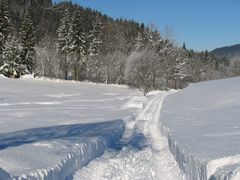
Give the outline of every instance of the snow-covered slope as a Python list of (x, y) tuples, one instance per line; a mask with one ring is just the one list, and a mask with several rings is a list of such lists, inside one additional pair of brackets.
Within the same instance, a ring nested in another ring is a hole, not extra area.
[(187, 174), (189, 179), (194, 180), (219, 179), (239, 179), (240, 159), (240, 86), (240, 78), (231, 78), (233, 79), (228, 79), (205, 82), (190, 85), (189, 87), (167, 97), (163, 104), (163, 108), (161, 112), (161, 126), (167, 136), (171, 152), (173, 153), (181, 169)]
[(23, 79), (17, 80), (0, 77), (0, 179), (16, 178), (27, 179), (71, 179), (72, 175), (80, 168), (94, 158), (102, 154), (106, 148), (115, 146), (115, 142), (121, 137), (125, 127), (124, 121), (130, 118), (137, 108), (142, 106), (144, 98), (138, 91), (124, 87), (120, 87), (100, 85), (84, 83), (43, 81), (28, 79)]

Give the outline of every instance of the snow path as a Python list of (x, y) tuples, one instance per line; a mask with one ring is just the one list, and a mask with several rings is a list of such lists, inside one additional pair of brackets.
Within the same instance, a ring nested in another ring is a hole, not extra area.
[(160, 112), (163, 100), (169, 93), (165, 92), (160, 92), (154, 96), (150, 96), (146, 106), (137, 114), (136, 119), (126, 123), (126, 131), (123, 137), (122, 143), (123, 147), (120, 151), (114, 150), (110, 150), (106, 152), (100, 157), (89, 163), (89, 165), (79, 170), (74, 176), (74, 180), (85, 180), (115, 179), (122, 179), (126, 180), (139, 179), (151, 179), (156, 180), (160, 179), (169, 180), (181, 180), (185, 179), (172, 155), (169, 150), (168, 147), (167, 139), (161, 136), (159, 128), (159, 124)]

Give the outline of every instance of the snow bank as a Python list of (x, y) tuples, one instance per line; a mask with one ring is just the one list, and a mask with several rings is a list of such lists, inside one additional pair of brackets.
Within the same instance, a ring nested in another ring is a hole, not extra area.
[(233, 78), (231, 79), (217, 80), (193, 84), (186, 88), (176, 93), (169, 96), (165, 99), (161, 113), (161, 128), (164, 135), (168, 137), (168, 143), (171, 151), (180, 167), (190, 180), (204, 180), (208, 179), (213, 180), (217, 179), (219, 180), (238, 179), (239, 175), (240, 163), (239, 159), (240, 151), (239, 149), (240, 145), (240, 130), (239, 121), (240, 113), (239, 109), (240, 105), (240, 78)]
[(0, 179), (7, 180), (11, 180), (13, 177), (1, 168), (0, 169)]
[(0, 74), (0, 78), (8, 78), (2, 74)]
[(23, 75), (19, 78), (24, 79), (34, 79), (34, 76), (36, 75), (32, 74), (27, 74)]
[(192, 180), (207, 180), (207, 173), (206, 162), (202, 162), (201, 160), (187, 152), (186, 151), (186, 150), (177, 143), (176, 138), (173, 138), (171, 135), (170, 131), (168, 130), (163, 126), (161, 126), (161, 131), (163, 135), (167, 137), (168, 141), (169, 148), (171, 153), (172, 153), (180, 168), (183, 172), (187, 178), (187, 179)]
[[(67, 127), (64, 126), (60, 128), (56, 127), (45, 129), (45, 133), (43, 128), (40, 131), (46, 136), (47, 141), (40, 141), (36, 140), (36, 143), (25, 144), (18, 146), (22, 139), (15, 139), (11, 141), (9, 136), (0, 138), (2, 143), (1, 149), (4, 149), (3, 144), (7, 144), (6, 141), (11, 144), (11, 148), (0, 151), (1, 161), (0, 159), (0, 164), (5, 166), (5, 170), (13, 173), (11, 176), (6, 172), (0, 169), (0, 178), (6, 179), (12, 177), (23, 180), (32, 179), (41, 179), (50, 180), (54, 179), (63, 180), (71, 178), (76, 171), (93, 159), (101, 155), (106, 148), (114, 147), (116, 142), (121, 138), (124, 130), (124, 124), (123, 120), (117, 120), (110, 122), (89, 124), (69, 126)], [(9, 160), (15, 162), (13, 165), (6, 165)], [(32, 164), (30, 171), (27, 171), (27, 164)], [(32, 139), (36, 138), (34, 132), (31, 131)], [(37, 165), (33, 164), (32, 160), (38, 163)], [(23, 170), (18, 170), (20, 165)], [(26, 135), (22, 133), (23, 137), (26, 137)], [(57, 132), (53, 130), (57, 128)], [(17, 137), (21, 137), (20, 133)], [(48, 162), (45, 161), (49, 158)], [(33, 131), (39, 131), (37, 129)], [(55, 140), (49, 140), (51, 139), (57, 139)]]

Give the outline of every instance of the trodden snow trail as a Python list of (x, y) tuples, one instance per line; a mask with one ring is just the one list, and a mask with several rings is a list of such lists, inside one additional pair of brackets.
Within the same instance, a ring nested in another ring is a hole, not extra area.
[[(166, 138), (165, 138), (160, 134), (159, 125), (160, 112), (163, 100), (170, 92), (160, 92), (150, 96), (144, 109), (141, 110), (137, 115), (134, 121), (129, 122), (131, 125), (126, 124), (126, 132), (129, 132), (123, 136), (123, 142), (125, 142), (125, 146), (120, 151), (114, 150), (109, 150), (100, 157), (90, 162), (88, 166), (82, 168), (72, 177), (76, 180), (106, 180), (110, 179), (123, 180), (138, 180), (142, 179), (157, 180), (184, 180), (185, 178), (169, 150)], [(135, 126), (131, 126), (133, 122)]]

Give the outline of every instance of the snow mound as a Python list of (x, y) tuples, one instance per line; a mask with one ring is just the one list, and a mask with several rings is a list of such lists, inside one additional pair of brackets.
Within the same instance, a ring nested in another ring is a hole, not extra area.
[(19, 78), (24, 79), (34, 79), (34, 74), (26, 74), (24, 75), (23, 75)]
[(217, 80), (193, 84), (186, 88), (176, 93), (169, 96), (165, 99), (161, 113), (161, 117), (162, 123), (161, 127), (162, 131), (168, 138), (168, 143), (171, 151), (180, 167), (187, 175), (189, 179), (199, 180), (214, 179), (224, 180), (229, 179), (236, 179), (239, 175), (240, 160), (239, 158), (240, 152), (238, 147), (240, 147), (240, 131), (239, 121), (240, 113), (239, 109), (240, 105), (240, 78), (230, 78), (232, 79)]
[(0, 78), (8, 78), (2, 74), (0, 74)]
[(0, 169), (0, 179), (7, 180), (11, 180), (13, 177), (1, 168)]
[[(23, 180), (32, 179), (55, 179), (62, 180), (70, 178), (76, 171), (93, 159), (101, 155), (106, 148), (114, 147), (116, 142), (120, 139), (124, 130), (124, 122), (121, 120), (115, 120), (115, 121), (87, 124), (64, 125), (44, 128), (38, 128), (2, 134), (0, 138), (1, 145), (0, 146), (0, 158), (1, 156), (0, 164), (5, 167), (4, 171), (0, 171), (0, 177), (10, 177), (10, 175), (6, 172), (11, 172), (12, 177), (19, 178)], [(9, 162), (14, 162), (14, 164), (10, 164)], [(33, 162), (38, 162), (37, 164), (33, 164)], [(31, 163), (31, 168), (28, 167)]]

